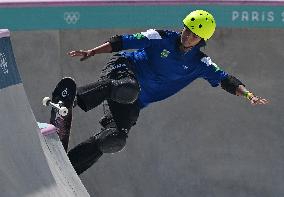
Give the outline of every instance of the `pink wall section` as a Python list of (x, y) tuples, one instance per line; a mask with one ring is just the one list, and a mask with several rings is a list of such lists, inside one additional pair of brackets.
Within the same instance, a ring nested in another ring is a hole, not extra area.
[(0, 38), (5, 37), (9, 37), (10, 35), (10, 33), (8, 29), (0, 29)]

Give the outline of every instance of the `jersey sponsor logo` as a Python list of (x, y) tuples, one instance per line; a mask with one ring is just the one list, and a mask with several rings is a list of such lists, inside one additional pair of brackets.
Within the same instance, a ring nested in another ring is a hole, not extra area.
[(145, 36), (141, 33), (140, 33), (133, 34), (134, 37), (139, 40), (140, 39), (145, 38)]
[(212, 65), (214, 67), (215, 71), (215, 72), (222, 71), (219, 66), (212, 61), (210, 57), (204, 57), (201, 59), (201, 63), (202, 61), (204, 63), (208, 66)]
[(7, 60), (4, 54), (2, 53), (0, 53), (0, 66), (1, 70), (4, 74), (8, 74), (9, 73)]
[(164, 49), (161, 53), (161, 58), (167, 58), (170, 53), (168, 50)]

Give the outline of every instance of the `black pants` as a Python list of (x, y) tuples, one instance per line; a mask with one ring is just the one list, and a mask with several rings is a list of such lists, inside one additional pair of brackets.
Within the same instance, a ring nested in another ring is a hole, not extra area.
[[(100, 80), (94, 83), (78, 88), (77, 102), (79, 107), (84, 111), (88, 111), (99, 105), (104, 101), (108, 102), (105, 111), (105, 115), (100, 122), (102, 126), (101, 131), (94, 136), (76, 146), (68, 152), (68, 156), (77, 174), (80, 174), (90, 167), (105, 153), (114, 153), (120, 151), (125, 146), (127, 137), (132, 126), (135, 125), (139, 115), (140, 109), (137, 101), (136, 92), (139, 92), (139, 86), (134, 74), (131, 70), (131, 63), (126, 58), (119, 56), (115, 56), (107, 65), (102, 74)], [(132, 97), (129, 99), (125, 97)]]

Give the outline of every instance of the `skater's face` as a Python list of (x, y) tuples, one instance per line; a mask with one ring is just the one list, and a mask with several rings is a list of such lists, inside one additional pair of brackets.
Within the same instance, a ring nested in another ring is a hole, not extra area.
[(201, 38), (195, 34), (186, 27), (184, 27), (182, 31), (181, 38), (181, 43), (183, 47), (183, 48), (188, 49), (192, 48), (193, 47), (199, 43), (202, 39), (203, 38)]

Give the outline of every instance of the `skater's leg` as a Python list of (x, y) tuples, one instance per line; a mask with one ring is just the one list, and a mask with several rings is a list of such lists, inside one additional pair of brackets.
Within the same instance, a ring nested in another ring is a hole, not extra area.
[(73, 166), (77, 174), (79, 175), (85, 171), (95, 163), (103, 154), (104, 153), (114, 153), (119, 151), (125, 146), (126, 142), (127, 135), (125, 132), (121, 132), (114, 128), (103, 128), (101, 132), (92, 137), (78, 145), (69, 151), (68, 154), (69, 159)]
[(133, 72), (129, 68), (133, 65), (127, 59), (117, 54), (109, 61), (105, 69), (104, 69), (100, 78), (97, 82), (86, 85), (78, 88), (77, 93), (77, 104), (83, 111), (88, 111), (94, 108), (100, 104), (105, 100), (110, 99), (116, 102), (123, 104), (128, 104), (133, 103), (137, 100), (140, 89), (139, 85), (135, 77)]
[[(100, 150), (104, 153), (113, 153), (118, 152), (121, 150), (122, 150), (126, 143), (126, 140), (128, 136), (126, 131), (124, 130), (119, 130), (116, 125), (112, 116), (106, 115), (101, 121), (101, 123), (103, 127), (100, 133), (96, 134), (96, 136)], [(111, 118), (107, 120), (108, 122), (106, 123), (106, 118)]]
[[(136, 102), (132, 104), (121, 104), (111, 101), (109, 101), (112, 110), (119, 110), (117, 111), (109, 111), (100, 122), (103, 127), (101, 132), (90, 138), (86, 141), (78, 145), (69, 151), (68, 156), (74, 168), (78, 175), (82, 173), (90, 167), (105, 153), (113, 153), (121, 151), (125, 146), (128, 135), (130, 129), (136, 122), (139, 115), (140, 110)], [(112, 114), (118, 115), (121, 114), (121, 116), (114, 118)]]
[(101, 133), (97, 134), (98, 138), (100, 142), (99, 145), (102, 152), (107, 153), (113, 153), (118, 152), (124, 148), (130, 130), (133, 125), (135, 125), (139, 115), (140, 109), (137, 103), (129, 104), (122, 104), (115, 102), (111, 100), (108, 100), (109, 106), (109, 112), (101, 121), (101, 123), (104, 128)]
[(83, 111), (88, 111), (94, 108), (100, 104), (106, 99), (110, 99), (119, 103), (124, 104), (128, 104), (132, 103), (136, 101), (139, 93), (139, 86), (137, 81), (133, 77), (127, 76), (120, 79), (110, 79), (106, 78), (102, 80), (78, 88), (77, 99), (77, 104)]
[(110, 86), (111, 80), (107, 78), (104, 78), (104, 80), (100, 80), (94, 83), (89, 84), (78, 88), (77, 91), (77, 104), (82, 110), (87, 111), (91, 110), (92, 109), (101, 104), (104, 100), (109, 98), (110, 96)]
[(122, 150), (126, 143), (126, 141), (130, 128), (136, 123), (140, 109), (136, 101), (139, 93), (139, 85), (134, 76), (133, 72), (126, 67), (129, 62), (124, 58), (118, 58), (110, 62), (108, 66), (115, 68), (118, 68), (118, 65), (126, 65), (124, 67), (113, 70), (101, 78), (101, 80), (95, 83), (82, 87), (78, 88), (77, 105), (85, 111), (89, 110), (100, 104), (104, 100), (108, 100), (110, 110), (108, 114), (102, 119), (101, 123), (103, 127), (101, 132), (75, 147), (68, 154), (70, 160), (79, 175), (87, 169), (101, 157), (103, 153), (114, 153)]
[(95, 137), (95, 135), (84, 142), (78, 145), (69, 151), (68, 154), (69, 159), (78, 175), (82, 173), (86, 170), (98, 160), (103, 154), (101, 150), (99, 148), (98, 143)]

